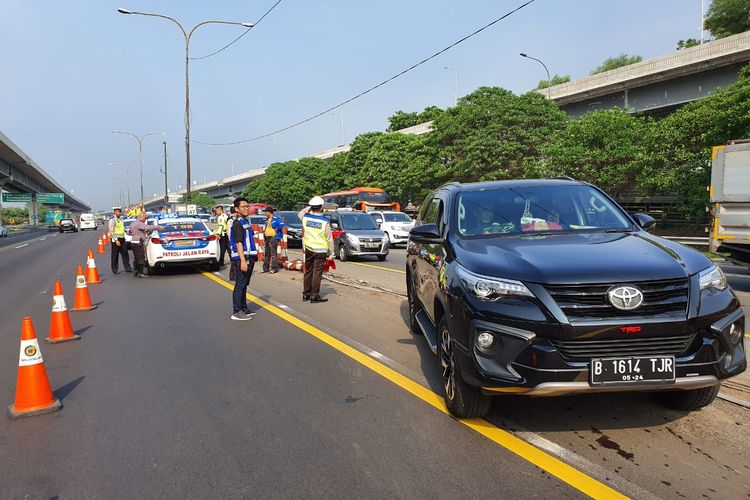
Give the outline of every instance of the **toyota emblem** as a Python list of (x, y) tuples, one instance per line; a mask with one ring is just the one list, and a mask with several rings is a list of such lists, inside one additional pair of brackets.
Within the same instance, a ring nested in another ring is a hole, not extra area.
[(644, 297), (642, 291), (633, 286), (627, 286), (623, 285), (610, 288), (607, 292), (607, 297), (610, 304), (614, 307), (621, 310), (628, 311), (636, 309), (643, 303)]

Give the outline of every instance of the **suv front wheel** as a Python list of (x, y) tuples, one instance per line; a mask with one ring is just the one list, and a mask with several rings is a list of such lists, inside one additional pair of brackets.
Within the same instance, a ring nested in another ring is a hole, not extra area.
[(440, 361), (444, 392), (445, 403), (450, 413), (457, 418), (476, 418), (485, 416), (490, 408), (491, 401), (490, 397), (483, 394), (480, 389), (466, 383), (458, 372), (455, 359), (454, 342), (444, 316), (438, 326), (438, 357)]
[(348, 257), (344, 243), (340, 243), (338, 249), (338, 257), (342, 262), (348, 260)]

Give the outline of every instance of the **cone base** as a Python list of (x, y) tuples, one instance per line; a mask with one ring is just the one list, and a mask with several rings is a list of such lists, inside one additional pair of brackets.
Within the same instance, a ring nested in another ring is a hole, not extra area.
[(72, 341), (80, 340), (82, 338), (78, 335), (74, 335), (71, 337), (60, 339), (52, 339), (48, 337), (44, 339), (46, 343), (51, 344), (67, 342)]
[(96, 281), (91, 281), (87, 280), (87, 285), (94, 284), (100, 284), (102, 283), (101, 279)]
[(25, 410), (16, 410), (14, 405), (10, 405), (8, 408), (8, 414), (11, 419), (15, 419), (39, 415), (59, 411), (63, 406), (59, 399), (55, 399), (50, 405), (44, 407)]
[(97, 308), (97, 305), (92, 305), (88, 307), (75, 308), (71, 308), (70, 311), (89, 311), (94, 309)]

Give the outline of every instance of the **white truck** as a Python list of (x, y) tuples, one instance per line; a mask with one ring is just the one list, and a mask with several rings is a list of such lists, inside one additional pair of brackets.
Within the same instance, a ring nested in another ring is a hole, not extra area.
[(713, 147), (712, 157), (711, 185), (709, 186), (711, 222), (709, 241), (709, 248), (710, 252), (716, 252), (722, 244), (743, 245), (750, 253), (750, 140), (737, 140), (723, 146)]

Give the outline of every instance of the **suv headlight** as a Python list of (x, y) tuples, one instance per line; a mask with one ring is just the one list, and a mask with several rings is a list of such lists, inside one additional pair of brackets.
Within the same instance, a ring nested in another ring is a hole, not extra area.
[(481, 300), (496, 301), (504, 297), (513, 296), (523, 296), (534, 297), (533, 293), (522, 283), (519, 281), (503, 279), (478, 275), (471, 272), (460, 266), (456, 267), (457, 274), (464, 286), (471, 292), (473, 296)]
[(702, 290), (710, 288), (719, 291), (724, 290), (728, 287), (726, 278), (722, 270), (714, 265), (712, 267), (700, 273), (700, 289)]
[(358, 237), (350, 233), (346, 233), (346, 237), (348, 241), (349, 242), (354, 245), (359, 245), (360, 242), (359, 241)]

